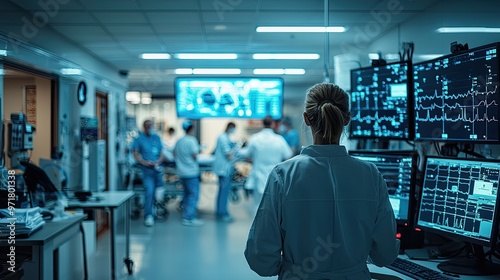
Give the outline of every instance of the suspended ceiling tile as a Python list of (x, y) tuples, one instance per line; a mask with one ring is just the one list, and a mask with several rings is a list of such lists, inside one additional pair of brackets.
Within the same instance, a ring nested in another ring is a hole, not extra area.
[(143, 24), (147, 23), (146, 19), (141, 12), (104, 12), (106, 13), (98, 12), (94, 12), (93, 14), (101, 23), (106, 24), (125, 24), (129, 25), (134, 24)]

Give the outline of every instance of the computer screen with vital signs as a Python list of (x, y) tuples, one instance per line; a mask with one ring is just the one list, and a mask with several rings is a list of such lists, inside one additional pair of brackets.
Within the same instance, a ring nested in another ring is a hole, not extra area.
[(498, 194), (500, 179), (500, 161), (483, 159), (457, 158), (427, 157), (425, 165), (418, 218), (418, 226), (467, 241), (487, 246), (497, 239), (495, 227), (498, 220)]
[(425, 62), (414, 64), (413, 71), (415, 107), (415, 140), (459, 142), (483, 142), (496, 143), (500, 142), (499, 110), (500, 98), (499, 84), (500, 80), (499, 73), (498, 44), (495, 43), (460, 53), (446, 56)]
[(419, 203), (419, 213), (417, 221), (417, 226), (425, 231), (429, 231), (464, 242), (467, 254), (462, 257), (455, 257), (441, 263), (437, 266), (440, 270), (457, 274), (472, 275), (491, 275), (500, 273), (500, 265), (488, 259), (483, 247), (495, 248), (498, 237), (499, 207), (500, 161), (491, 159), (453, 158), (434, 157), (430, 156), (426, 158), (424, 169), (423, 181)]
[(408, 101), (412, 102), (411, 95), (412, 85), (407, 71), (411, 70), (409, 62), (398, 62), (380, 66), (375, 66), (351, 70), (351, 115), (350, 138), (357, 138), (398, 139), (406, 139), (413, 138), (413, 126), (410, 107)]
[(413, 224), (415, 211), (412, 211), (415, 205), (414, 201), (415, 191), (416, 175), (418, 164), (418, 153), (411, 151), (359, 151), (350, 151), (349, 154), (354, 157), (362, 160), (374, 163), (386, 182), (388, 189), (389, 197), (396, 219), (399, 224)]

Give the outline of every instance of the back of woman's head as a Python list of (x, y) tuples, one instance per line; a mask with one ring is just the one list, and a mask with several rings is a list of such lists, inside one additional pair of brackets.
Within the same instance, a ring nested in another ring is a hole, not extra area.
[(338, 144), (344, 127), (350, 121), (349, 104), (349, 96), (345, 91), (336, 85), (329, 83), (319, 83), (308, 89), (305, 101), (305, 109), (306, 117), (312, 129), (314, 138), (319, 137), (322, 141), (323, 144)]

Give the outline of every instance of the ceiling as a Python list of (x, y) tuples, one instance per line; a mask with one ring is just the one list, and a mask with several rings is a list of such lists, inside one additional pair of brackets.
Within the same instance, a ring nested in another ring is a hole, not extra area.
[[(293, 75), (283, 76), (286, 85), (310, 85), (323, 81), (326, 73), (331, 77), (333, 56), (347, 51), (346, 46), (366, 47), (373, 41), (436, 4), (437, 0), (402, 1), (394, 0), (370, 0), (328, 1), (328, 17), (325, 21), (325, 2), (321, 0), (187, 0), (180, 1), (166, 0), (104, 0), (58, 0), (59, 6), (50, 13), (49, 26), (105, 63), (118, 71), (122, 70), (128, 73), (129, 89), (151, 92), (154, 97), (173, 96), (173, 81), (176, 76), (172, 71), (177, 68), (241, 68), (243, 76), (253, 76), (253, 68), (305, 68), (305, 75)], [(236, 60), (179, 60), (174, 57), (168, 60), (141, 60), (140, 55), (145, 52), (166, 52), (172, 55), (179, 53), (236, 53), (240, 57)], [(275, 26), (324, 26), (327, 21), (329, 25), (339, 25), (347, 27), (347, 32), (326, 34), (320, 33), (256, 33), (255, 28), (262, 25)], [(252, 60), (252, 53), (320, 53), (320, 60)], [(26, 11), (36, 14), (44, 11), (38, 1), (10, 1)], [(371, 31), (369, 39), (360, 42), (360, 35)], [(328, 44), (328, 53), (324, 52), (326, 40)], [(388, 14), (391, 20), (384, 20)]]

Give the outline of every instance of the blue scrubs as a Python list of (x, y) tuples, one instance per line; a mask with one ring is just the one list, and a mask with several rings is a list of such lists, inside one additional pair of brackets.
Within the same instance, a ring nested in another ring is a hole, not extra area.
[[(140, 165), (140, 167), (143, 173), (142, 180), (145, 191), (145, 195), (144, 216), (153, 215), (153, 201), (156, 187), (160, 187), (163, 186), (163, 174), (152, 167), (148, 167)], [(145, 161), (153, 161), (155, 162), (159, 160), (162, 150), (162, 142), (159, 136), (155, 134), (147, 135), (143, 133), (140, 133), (133, 143), (133, 150), (139, 153)]]

